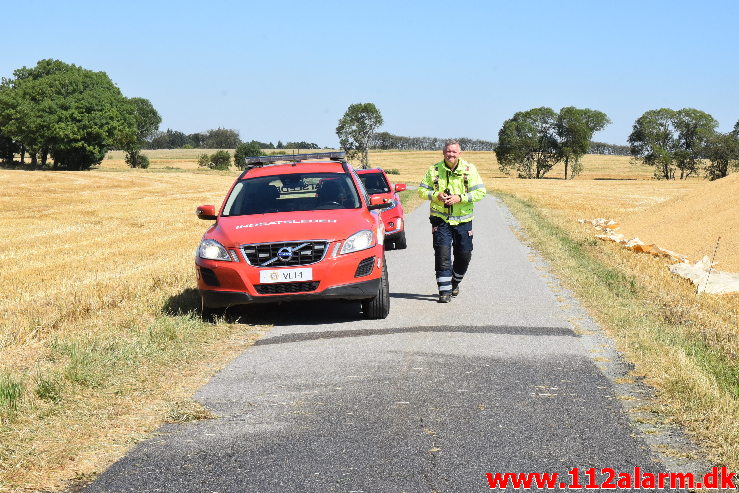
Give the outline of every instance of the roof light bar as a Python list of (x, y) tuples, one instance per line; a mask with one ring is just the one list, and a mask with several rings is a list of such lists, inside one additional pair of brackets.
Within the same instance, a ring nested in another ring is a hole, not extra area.
[(277, 162), (296, 162), (304, 160), (323, 159), (329, 159), (335, 161), (344, 161), (346, 158), (346, 153), (342, 151), (340, 152), (328, 152), (301, 154), (294, 154), (245, 157), (245, 163), (247, 168), (254, 167)]

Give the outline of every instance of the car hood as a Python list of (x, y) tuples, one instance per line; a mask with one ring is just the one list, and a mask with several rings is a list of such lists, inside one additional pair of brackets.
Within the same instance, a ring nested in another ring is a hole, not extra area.
[(261, 214), (230, 217), (219, 217), (216, 225), (206, 233), (206, 237), (215, 239), (225, 245), (232, 246), (253, 243), (266, 243), (288, 241), (317, 240), (342, 240), (361, 230), (367, 229), (374, 230), (377, 226), (376, 214), (367, 211), (363, 214), (355, 210), (332, 210), (297, 212), (288, 214), (282, 213)]

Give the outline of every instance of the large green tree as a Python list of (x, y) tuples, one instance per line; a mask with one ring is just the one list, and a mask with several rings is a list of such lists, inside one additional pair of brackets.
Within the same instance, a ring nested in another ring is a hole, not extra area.
[(675, 175), (674, 154), (679, 146), (677, 132), (674, 125), (676, 111), (666, 108), (655, 110), (649, 110), (637, 119), (633, 126), (632, 131), (628, 139), (632, 156), (642, 160), (646, 164), (655, 167), (655, 176), (664, 179), (674, 179)]
[(676, 169), (680, 169), (680, 179), (685, 178), (698, 173), (702, 160), (706, 153), (706, 146), (713, 140), (718, 123), (710, 114), (691, 108), (684, 108), (677, 111), (666, 108), (646, 111), (634, 124), (632, 132), (628, 138), (631, 154), (645, 163), (655, 167), (655, 176), (664, 179), (676, 179)]
[[(558, 138), (558, 150), (560, 159), (564, 161), (565, 169), (565, 178), (573, 178), (582, 171), (581, 159), (590, 149), (592, 137), (595, 132), (601, 130), (611, 122), (605, 113), (596, 110), (571, 107), (565, 107), (560, 110), (557, 119), (556, 131)], [(570, 164), (573, 164), (570, 171)]]
[(712, 116), (702, 111), (691, 108), (683, 108), (675, 113), (674, 125), (678, 135), (678, 144), (675, 154), (676, 167), (680, 170), (680, 179), (686, 178), (692, 175), (697, 175), (708, 144), (715, 136), (718, 123)]
[(511, 119), (505, 121), (498, 135), (498, 144), (495, 150), (500, 169), (506, 173), (516, 170), (520, 178), (541, 178), (559, 161), (557, 134), (557, 113), (549, 107), (541, 107), (525, 111), (515, 113)]
[(383, 119), (380, 112), (373, 103), (357, 103), (349, 106), (345, 113), (339, 121), (336, 131), (340, 143), (340, 147), (346, 151), (349, 158), (360, 158), (361, 168), (367, 168), (369, 165), (369, 160), (368, 153), (370, 142), (375, 132), (383, 123)]
[(40, 60), (35, 67), (15, 70), (13, 79), (3, 79), (0, 95), (0, 126), (7, 136), (28, 149), (34, 163), (37, 155), (41, 155), (42, 165), (50, 153), (56, 166), (74, 170), (86, 169), (102, 161), (106, 150), (120, 143), (124, 135), (135, 133), (136, 123), (127, 100), (104, 72), (94, 72), (59, 60)]

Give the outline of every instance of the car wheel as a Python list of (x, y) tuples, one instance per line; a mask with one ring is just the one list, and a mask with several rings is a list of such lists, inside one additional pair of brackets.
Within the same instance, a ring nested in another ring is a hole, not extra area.
[(394, 241), (394, 249), (406, 249), (407, 247), (406, 236), (405, 231), (402, 231), (397, 237)]
[(387, 269), (385, 261), (383, 260), (382, 275), (379, 289), (377, 294), (374, 298), (362, 301), (362, 308), (365, 319), (383, 319), (388, 316), (390, 307), (389, 284)]

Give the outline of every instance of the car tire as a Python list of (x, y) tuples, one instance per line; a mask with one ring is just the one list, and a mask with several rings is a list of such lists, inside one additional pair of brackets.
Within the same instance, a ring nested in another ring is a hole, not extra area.
[(377, 295), (373, 298), (362, 301), (362, 306), (363, 314), (366, 319), (383, 319), (388, 316), (390, 307), (389, 284), (387, 269), (385, 261), (383, 260), (382, 275), (379, 289)]
[(393, 242), (393, 248), (397, 250), (398, 249), (406, 249), (407, 247), (406, 236), (405, 231), (402, 231)]

